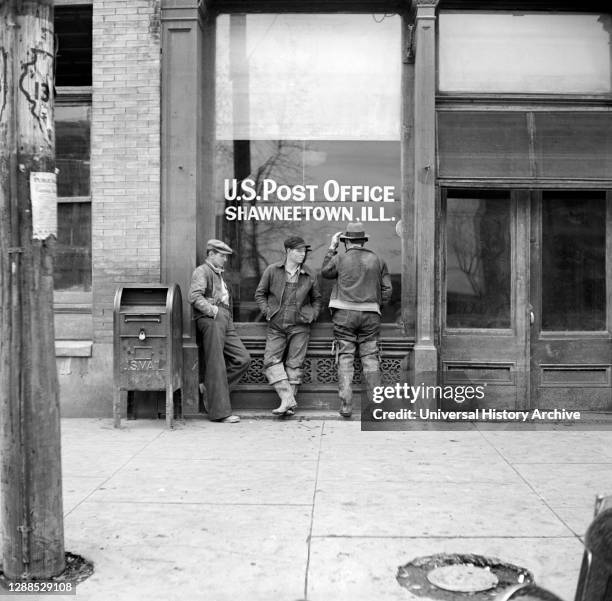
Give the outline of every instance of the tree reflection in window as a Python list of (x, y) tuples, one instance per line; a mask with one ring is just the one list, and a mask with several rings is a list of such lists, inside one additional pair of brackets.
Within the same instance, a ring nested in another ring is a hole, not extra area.
[(510, 328), (511, 267), (510, 202), (507, 194), (491, 192), (482, 194), (471, 192), (462, 197), (448, 197), (447, 202), (446, 225), (446, 292), (446, 326), (453, 328)]
[[(250, 141), (250, 159), (253, 165), (252, 171), (245, 176), (255, 181), (257, 196), (262, 196), (261, 192), (264, 179), (273, 179), (278, 185), (317, 185), (316, 201), (281, 201), (273, 196), (266, 201), (260, 199), (227, 201), (224, 197), (223, 183), (226, 178), (245, 179), (234, 176), (236, 163), (232, 155), (237, 147), (231, 142), (218, 142), (217, 152), (216, 205), (217, 231), (238, 251), (229, 266), (228, 278), (232, 280), (237, 321), (256, 321), (261, 319), (253, 298), (255, 288), (266, 266), (283, 258), (283, 240), (291, 234), (302, 235), (313, 248), (306, 262), (318, 273), (333, 234), (346, 227), (346, 220), (334, 221), (230, 221), (225, 218), (224, 211), (228, 206), (300, 206), (335, 207), (342, 211), (351, 209), (356, 216), (365, 204), (371, 205), (376, 212), (384, 203), (384, 214), (396, 221), (364, 223), (369, 239), (366, 246), (385, 259), (392, 277), (394, 290), (391, 302), (383, 310), (383, 322), (395, 323), (400, 320), (401, 292), (401, 245), (394, 228), (401, 217), (400, 187), (400, 142), (382, 141), (260, 141)], [(342, 185), (385, 185), (395, 187), (396, 201), (392, 203), (332, 202), (322, 199), (323, 184), (333, 178)], [(333, 282), (320, 280), (325, 304), (329, 298)], [(325, 310), (318, 321), (330, 321), (329, 313)]]

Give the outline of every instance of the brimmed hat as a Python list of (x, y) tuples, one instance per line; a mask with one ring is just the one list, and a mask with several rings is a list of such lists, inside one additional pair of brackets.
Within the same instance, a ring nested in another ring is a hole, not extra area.
[(307, 250), (311, 249), (310, 245), (306, 244), (303, 238), (298, 236), (292, 236), (287, 238), (284, 242), (284, 247), (287, 249), (295, 249), (304, 248)]
[(339, 240), (347, 240), (351, 241), (358, 240), (362, 240), (366, 241), (369, 239), (365, 233), (363, 224), (360, 222), (355, 222), (353, 223), (348, 223), (347, 228), (345, 233), (339, 236)]
[(229, 255), (233, 254), (233, 251), (227, 244), (220, 240), (214, 239), (210, 239), (207, 243), (207, 248), (206, 246), (207, 251), (212, 250), (216, 252)]

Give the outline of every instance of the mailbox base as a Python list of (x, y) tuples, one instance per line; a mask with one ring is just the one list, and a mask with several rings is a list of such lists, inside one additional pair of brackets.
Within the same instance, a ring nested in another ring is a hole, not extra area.
[[(114, 390), (113, 409), (113, 419), (115, 428), (119, 428), (121, 424), (121, 417), (124, 412), (128, 419), (135, 419), (135, 407), (134, 390), (126, 390), (117, 388)], [(169, 429), (174, 428), (175, 421), (179, 419), (183, 419), (182, 400), (182, 388), (175, 389), (169, 387), (165, 389), (165, 414), (166, 424)]]

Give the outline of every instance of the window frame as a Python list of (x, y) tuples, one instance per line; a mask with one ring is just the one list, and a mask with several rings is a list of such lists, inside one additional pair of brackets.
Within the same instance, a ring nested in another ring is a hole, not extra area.
[[(451, 188), (456, 187), (530, 189), (540, 188), (557, 189), (610, 189), (612, 185), (612, 174), (606, 179), (586, 179), (551, 177), (511, 177), (507, 178), (485, 177), (440, 177), (440, 164), (438, 114), (442, 112), (467, 111), (467, 112), (492, 111), (536, 113), (541, 112), (612, 112), (612, 94), (582, 94), (506, 93), (458, 92), (439, 92), (439, 45), (440, 39), (439, 18), (436, 23), (436, 95), (435, 99), (436, 163), (437, 184), (441, 187)], [(601, 0), (586, 0), (582, 5), (572, 0), (554, 3), (549, 0), (516, 0), (512, 2), (505, 0), (490, 1), (476, 0), (441, 0), (437, 9), (469, 12), (523, 10), (530, 12), (581, 13), (590, 13), (597, 12), (611, 14), (610, 6)]]
[[(91, 308), (93, 304), (93, 288), (87, 291), (68, 290), (53, 290), (53, 305), (55, 312), (62, 312), (66, 310), (81, 312), (91, 312)], [(56, 94), (55, 101), (55, 107), (62, 106), (85, 106), (91, 109), (92, 103), (92, 86), (58, 86), (55, 90)], [(90, 173), (90, 187), (88, 196), (57, 196), (57, 205), (78, 202), (91, 204), (92, 200), (91, 187), (91, 171)]]
[(93, 0), (53, 0), (54, 7), (75, 6), (93, 6)]
[(569, 104), (587, 107), (592, 106), (612, 106), (612, 92), (599, 94), (585, 93), (476, 92), (440, 91), (440, 12), (445, 10), (465, 13), (488, 12), (492, 14), (517, 10), (522, 10), (526, 12), (547, 14), (552, 12), (556, 14), (569, 13), (581, 14), (588, 13), (602, 13), (612, 15), (610, 6), (599, 0), (586, 1), (582, 5), (570, 1), (562, 2), (560, 7), (551, 2), (509, 2), (505, 0), (497, 2), (480, 2), (472, 0), (463, 3), (459, 0), (442, 0), (438, 6), (438, 17), (436, 21), (436, 108), (440, 104), (453, 104), (468, 100), (473, 103), (478, 104), (496, 103), (513, 104), (535, 103), (542, 106), (550, 105), (553, 109), (560, 104)]
[[(443, 336), (454, 336), (466, 334), (473, 334), (487, 336), (514, 336), (517, 317), (517, 285), (516, 278), (519, 247), (518, 242), (517, 221), (519, 217), (519, 201), (515, 190), (498, 186), (444, 186), (440, 190), (440, 202), (438, 231), (441, 242), (438, 252), (438, 259), (441, 277), (439, 289), (439, 297), (441, 332)], [(509, 322), (509, 327), (484, 328), (464, 326), (448, 326), (448, 280), (447, 276), (448, 258), (448, 199), (458, 192), (469, 194), (472, 190), (477, 198), (480, 194), (483, 199), (487, 199), (486, 193), (490, 192), (501, 197), (506, 194), (509, 208), (509, 238), (510, 244), (509, 255), (510, 261)]]
[[(315, 2), (306, 2), (300, 5), (299, 9), (291, 7), (289, 3), (282, 0), (258, 2), (257, 7), (239, 8), (240, 0), (235, 1), (210, 2), (216, 17), (223, 15), (242, 14), (249, 15), (263, 13), (281, 14), (290, 13), (318, 14), (341, 13), (347, 14), (392, 13), (400, 18), (400, 44), (397, 50), (401, 54), (403, 41), (402, 34), (406, 10), (406, 6), (400, 2), (385, 0), (360, 2), (342, 1), (334, 0), (323, 6)], [(267, 326), (265, 321), (235, 321), (240, 327), (241, 335), (248, 337), (261, 337), (262, 333)], [(399, 331), (406, 327), (401, 316), (394, 322), (381, 322), (381, 337), (397, 338)], [(310, 340), (325, 339), (329, 337), (333, 325), (331, 321), (313, 323)], [(406, 296), (407, 286), (404, 270), (401, 266), (399, 274), (401, 297)], [(406, 99), (402, 89), (402, 75), (400, 71), (400, 109), (404, 106)], [(400, 136), (398, 142), (400, 148), (399, 163), (401, 167), (401, 150), (402, 146), (401, 119), (400, 115)], [(402, 178), (400, 176), (400, 187), (396, 189), (399, 196), (397, 200), (401, 207), (402, 200), (401, 191)], [(213, 201), (209, 201), (208, 208), (214, 212), (215, 208)], [(404, 300), (400, 297), (400, 310), (398, 315), (403, 315), (401, 307)], [(219, 232), (215, 229), (213, 233), (215, 237), (219, 237)], [(398, 244), (402, 245), (401, 238), (398, 233)], [(344, 229), (343, 222), (338, 229)], [(321, 311), (329, 310), (324, 306)], [(212, 138), (216, 140), (215, 133)]]
[[(70, 291), (54, 290), (53, 296), (55, 313), (69, 312), (84, 313), (91, 313), (93, 302), (93, 288), (88, 291)], [(86, 86), (55, 86), (54, 110), (56, 106), (74, 106), (87, 105), (91, 110), (92, 102), (92, 85)], [(93, 7), (93, 0), (53, 0), (53, 8), (64, 7)], [(90, 196), (57, 197), (57, 205), (68, 203), (74, 203), (79, 202), (83, 203), (92, 202), (91, 183), (91, 171), (90, 174)], [(93, 246), (90, 235), (90, 253)]]

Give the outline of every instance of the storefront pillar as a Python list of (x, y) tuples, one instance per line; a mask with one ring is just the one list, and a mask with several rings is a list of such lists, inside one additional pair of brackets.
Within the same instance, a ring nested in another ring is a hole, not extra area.
[(435, 121), (436, 62), (436, 8), (439, 0), (416, 0), (415, 33), (414, 126), (414, 191), (415, 213), (416, 301), (416, 335), (413, 366), (415, 383), (435, 384), (437, 380), (437, 369), (438, 355), (435, 340), (435, 216), (436, 190)]
[(402, 20), (402, 75), (401, 94), (402, 100), (401, 129), (402, 208), (400, 232), (402, 249), (402, 323), (406, 337), (414, 340), (415, 332), (416, 285), (415, 224), (414, 201), (414, 169), (415, 165), (414, 130), (414, 23), (414, 15), (408, 13)]
[(206, 240), (213, 237), (215, 229), (214, 218), (208, 210), (207, 200), (211, 197), (213, 188), (215, 24), (214, 16), (207, 11), (206, 4), (195, 0), (162, 0), (162, 48), (161, 207), (161, 255), (162, 282), (178, 283), (182, 290), (183, 304), (183, 362), (185, 366), (183, 396), (185, 413), (196, 413), (198, 405), (198, 374), (191, 366), (197, 365), (197, 350), (188, 294), (192, 271), (204, 258)]

